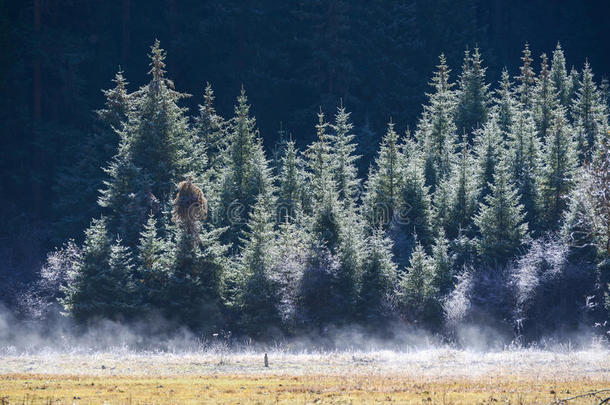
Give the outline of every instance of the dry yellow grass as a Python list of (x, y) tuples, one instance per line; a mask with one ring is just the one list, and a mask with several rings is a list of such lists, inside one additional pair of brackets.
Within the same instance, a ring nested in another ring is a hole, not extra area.
[[(293, 376), (279, 375), (253, 376), (228, 375), (173, 377), (157, 377), (117, 376), (113, 377), (53, 375), (9, 374), (0, 377), (0, 403), (7, 404), (198, 404), (205, 403), (228, 404), (259, 404), (269, 403), (292, 404), (358, 404), (371, 403), (492, 404), (554, 404), (559, 399), (570, 397), (577, 394), (604, 388), (604, 383), (587, 380), (563, 381), (525, 380), (516, 378), (446, 379), (422, 381), (402, 376), (344, 376), (310, 375)], [(597, 404), (600, 399), (582, 398), (568, 403)]]

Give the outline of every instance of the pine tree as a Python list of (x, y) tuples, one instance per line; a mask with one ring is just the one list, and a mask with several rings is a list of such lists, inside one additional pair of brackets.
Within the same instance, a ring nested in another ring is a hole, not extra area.
[(98, 220), (93, 220), (90, 227), (86, 230), (81, 259), (77, 264), (71, 277), (71, 283), (64, 288), (65, 297), (61, 301), (66, 311), (80, 323), (98, 318), (120, 319), (130, 313), (133, 286), (131, 281), (132, 263), (128, 248), (122, 245), (120, 238), (114, 245), (110, 240), (106, 225), (106, 220), (103, 218)]
[(520, 196), (520, 202), (523, 204), (525, 213), (525, 221), (529, 224), (529, 228), (533, 231), (537, 230), (539, 224), (539, 217), (541, 213), (540, 206), (540, 190), (541, 148), (533, 119), (529, 113), (525, 111), (520, 110), (515, 114), (515, 119), (510, 131), (510, 136), (508, 144), (507, 161), (512, 180), (515, 184)]
[(533, 115), (539, 135), (542, 139), (546, 138), (552, 119), (553, 114), (558, 105), (557, 95), (557, 91), (554, 86), (552, 77), (548, 67), (547, 56), (543, 53), (541, 56), (541, 70), (536, 80), (536, 84), (533, 93)]
[(396, 294), (399, 307), (403, 315), (409, 320), (416, 323), (423, 322), (436, 321), (440, 313), (439, 303), (437, 299), (438, 291), (435, 285), (435, 278), (434, 269), (431, 260), (426, 253), (423, 247), (418, 243), (415, 248), (409, 266), (398, 282)]
[(428, 162), (431, 169), (427, 169), (427, 183), (433, 191), (440, 181), (449, 175), (456, 141), (456, 129), (454, 121), (455, 101), (455, 94), (451, 89), (454, 84), (449, 82), (449, 76), (450, 70), (447, 65), (445, 57), (441, 54), (440, 62), (430, 84), (434, 89), (433, 93), (427, 94), (429, 101), (424, 107), (424, 113), (420, 121), (418, 130), (420, 134), (418, 138), (422, 139)]
[(353, 125), (350, 121), (350, 113), (346, 112), (345, 107), (342, 105), (338, 107), (335, 117), (335, 124), (330, 127), (333, 129), (334, 134), (329, 136), (330, 145), (331, 145), (329, 157), (332, 165), (332, 171), (334, 180), (338, 188), (338, 198), (345, 206), (349, 206), (353, 204), (359, 184), (357, 169), (355, 163), (359, 157), (355, 153), (357, 146), (353, 141), (355, 137), (351, 132)]
[(383, 229), (377, 229), (373, 233), (367, 240), (361, 280), (360, 284), (359, 305), (358, 315), (369, 324), (374, 323), (378, 324), (388, 318), (391, 313), (391, 303), (393, 294), (397, 279), (397, 267), (393, 260), (392, 249), (392, 243), (390, 239), (386, 237)]
[(228, 163), (223, 172), (219, 209), (220, 225), (229, 227), (227, 232), (222, 239), (231, 246), (234, 247), (238, 244), (246, 223), (247, 216), (260, 194), (273, 195), (272, 178), (263, 149), (261, 140), (255, 128), (255, 119), (249, 115), (250, 107), (243, 87), (235, 108), (235, 116), (232, 121), (229, 137), (230, 144), (227, 159)]
[(479, 229), (481, 236), (478, 249), (485, 259), (492, 262), (503, 263), (512, 257), (523, 245), (528, 233), (528, 227), (524, 220), (523, 206), (519, 202), (519, 196), (517, 190), (511, 182), (508, 168), (505, 162), (501, 161), (496, 168), (490, 194), (485, 198), (485, 202), (481, 204), (479, 213), (475, 216), (475, 223)]
[(577, 164), (575, 153), (575, 147), (570, 127), (565, 118), (564, 110), (560, 107), (556, 112), (544, 146), (544, 166), (542, 174), (542, 200), (546, 226), (551, 229), (557, 228), (568, 203), (567, 198), (574, 185), (574, 174)]
[(570, 95), (571, 91), (571, 83), (566, 69), (565, 58), (563, 51), (559, 42), (558, 42), (555, 50), (553, 53), (550, 74), (553, 85), (553, 87), (557, 93), (559, 102), (564, 108), (569, 108), (571, 101)]
[(367, 220), (372, 227), (382, 226), (387, 228), (400, 204), (400, 193), (403, 185), (404, 157), (399, 141), (398, 136), (394, 129), (394, 125), (391, 121), (388, 125), (386, 134), (382, 140), (378, 156), (375, 161), (375, 165), (371, 168), (366, 185), (366, 192), (363, 203), (363, 207)]
[(482, 66), (481, 54), (476, 46), (471, 56), (470, 50), (466, 50), (461, 74), (458, 81), (457, 102), (455, 116), (455, 122), (458, 132), (468, 134), (468, 139), (461, 140), (470, 143), (472, 142), (471, 132), (486, 123), (489, 108), (490, 98), (488, 93), (490, 85), (485, 82), (485, 73), (487, 68)]
[(576, 127), (576, 132), (579, 136), (578, 143), (580, 160), (589, 162), (591, 158), (591, 154), (606, 120), (604, 109), (599, 91), (596, 84), (593, 79), (593, 75), (589, 63), (586, 61), (582, 73), (582, 79), (579, 83), (579, 88), (573, 102), (571, 114)]
[(506, 139), (512, 125), (516, 109), (517, 109), (517, 102), (515, 99), (513, 88), (513, 83), (511, 83), (509, 74), (505, 67), (502, 72), (500, 83), (500, 88), (496, 90), (497, 98), (494, 100), (497, 106), (498, 118), (498, 124), (502, 132), (504, 140)]
[(477, 183), (477, 189), (479, 190), (478, 201), (483, 201), (487, 195), (491, 192), (491, 185), (496, 167), (500, 159), (500, 155), (503, 145), (501, 132), (497, 122), (497, 115), (493, 114), (481, 130), (476, 134), (475, 143), (475, 148), (474, 152), (476, 157), (475, 170), (475, 175)]
[(478, 193), (474, 179), (472, 156), (466, 144), (461, 145), (461, 154), (460, 159), (455, 167), (450, 183), (451, 195), (450, 205), (447, 222), (447, 234), (453, 238), (463, 232), (467, 234), (472, 234), (473, 219), (477, 206), (477, 195)]
[(528, 110), (533, 107), (533, 100), (534, 98), (533, 91), (535, 83), (535, 74), (531, 65), (533, 60), (531, 57), (531, 51), (527, 42), (523, 51), (523, 56), (521, 57), (522, 65), (520, 68), (520, 75), (516, 77), (518, 83), (517, 91), (522, 108)]

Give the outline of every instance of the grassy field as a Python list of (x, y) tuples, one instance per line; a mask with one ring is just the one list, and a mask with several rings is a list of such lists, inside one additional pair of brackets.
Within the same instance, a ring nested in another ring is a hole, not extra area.
[[(262, 353), (233, 354), (221, 353), (175, 354), (60, 354), (5, 356), (0, 358), (0, 404), (235, 404), (279, 403), (286, 404), (413, 403), (450, 404), (557, 404), (561, 400), (610, 387), (610, 356), (606, 351), (559, 353), (536, 351), (518, 351), (481, 354), (450, 350), (429, 350), (410, 353), (379, 352), (371, 353), (326, 353), (309, 354), (269, 353), (270, 367), (264, 368)], [(598, 395), (570, 399), (567, 404), (598, 404), (610, 395), (609, 391)]]

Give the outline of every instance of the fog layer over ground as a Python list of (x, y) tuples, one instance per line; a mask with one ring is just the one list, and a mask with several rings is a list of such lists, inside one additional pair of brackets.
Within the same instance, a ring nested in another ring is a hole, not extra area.
[[(160, 319), (150, 323), (127, 326), (104, 320), (89, 328), (76, 328), (63, 318), (43, 323), (23, 323), (3, 311), (0, 320), (0, 374), (40, 374), (106, 376), (185, 376), (208, 375), (323, 375), (402, 376), (429, 381), (445, 381), (512, 378), (525, 381), (575, 381), (579, 379), (601, 382), (610, 381), (610, 350), (607, 342), (576, 333), (556, 339), (547, 339), (526, 347), (489, 327), (476, 326), (462, 327), (455, 331), (455, 341), (449, 342), (415, 329), (396, 327), (389, 337), (374, 337), (355, 327), (324, 331), (318, 336), (312, 335), (257, 344), (245, 338), (234, 339), (226, 331), (205, 339), (184, 329), (173, 329), (172, 333), (162, 332), (169, 322)], [(264, 366), (264, 353), (268, 353), (269, 367)]]
[(585, 378), (601, 381), (610, 381), (610, 353), (603, 349), (575, 351), (553, 352), (544, 350), (526, 349), (491, 352), (478, 352), (445, 348), (427, 349), (399, 352), (394, 351), (305, 353), (299, 354), (273, 349), (268, 353), (269, 367), (265, 368), (261, 352), (226, 353), (214, 350), (202, 352), (175, 354), (168, 353), (146, 354), (123, 353), (67, 354), (50, 354), (3, 356), (0, 360), (0, 374), (13, 373), (114, 376), (129, 375), (170, 376), (189, 375), (232, 374), (306, 375), (311, 374), (338, 375), (348, 374), (359, 375), (380, 375), (448, 379), (473, 378), (486, 376), (567, 380)]

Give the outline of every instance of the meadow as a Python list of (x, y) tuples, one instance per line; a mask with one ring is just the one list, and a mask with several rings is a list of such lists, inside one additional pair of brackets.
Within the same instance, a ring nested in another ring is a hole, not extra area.
[(480, 352), (437, 348), (402, 352), (389, 351), (317, 352), (293, 353), (276, 349), (268, 351), (269, 367), (265, 367), (261, 350), (235, 353), (219, 350), (191, 353), (135, 353), (118, 351), (101, 353), (50, 353), (5, 355), (0, 360), (0, 404), (220, 404), (256, 404), (271, 403), (294, 404), (426, 403), (437, 404), (591, 404), (608, 403), (610, 383), (610, 352), (601, 349), (552, 351), (535, 349)]

